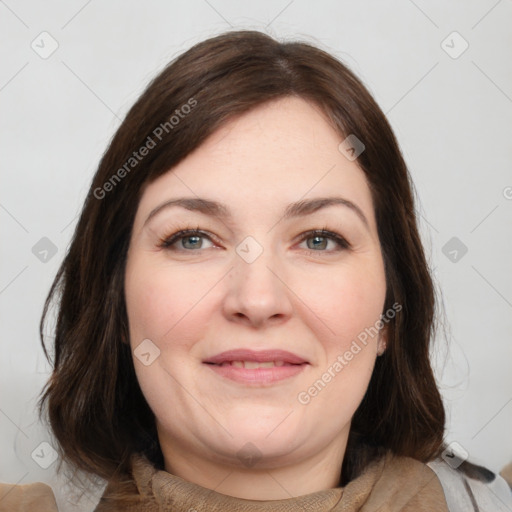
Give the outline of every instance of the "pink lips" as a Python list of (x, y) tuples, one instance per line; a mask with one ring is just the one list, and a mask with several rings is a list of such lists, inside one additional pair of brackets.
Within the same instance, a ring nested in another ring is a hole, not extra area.
[[(281, 350), (271, 350), (255, 351), (247, 349), (238, 349), (224, 352), (203, 361), (208, 367), (221, 376), (240, 383), (256, 385), (269, 384), (285, 379), (289, 378), (303, 371), (309, 362), (295, 354)], [(258, 362), (263, 366), (258, 367)]]

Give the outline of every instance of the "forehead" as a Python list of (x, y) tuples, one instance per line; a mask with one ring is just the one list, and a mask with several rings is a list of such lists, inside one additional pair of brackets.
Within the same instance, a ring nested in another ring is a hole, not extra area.
[(176, 166), (150, 184), (145, 190), (139, 208), (146, 215), (158, 204), (174, 197), (206, 197), (216, 201), (230, 204), (239, 215), (257, 211), (277, 214), (288, 204), (307, 198), (340, 195), (358, 204), (372, 223), (373, 211), (371, 195), (364, 173), (354, 161), (350, 161), (338, 148), (344, 137), (334, 129), (318, 106), (296, 97), (286, 97), (260, 106), (238, 117), (227, 122)]

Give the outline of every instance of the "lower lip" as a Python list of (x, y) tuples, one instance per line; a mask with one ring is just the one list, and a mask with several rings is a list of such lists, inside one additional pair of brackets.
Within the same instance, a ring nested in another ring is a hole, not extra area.
[(286, 365), (278, 367), (249, 369), (231, 366), (222, 366), (204, 363), (216, 373), (221, 376), (239, 383), (260, 385), (263, 384), (272, 384), (297, 375), (303, 371), (308, 363), (292, 365)]

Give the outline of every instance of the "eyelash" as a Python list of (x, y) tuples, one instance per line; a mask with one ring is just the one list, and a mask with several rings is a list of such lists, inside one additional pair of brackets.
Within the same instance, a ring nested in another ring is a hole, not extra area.
[[(172, 246), (178, 241), (188, 236), (200, 236), (208, 239), (213, 242), (216, 242), (215, 237), (201, 230), (197, 227), (196, 229), (184, 229), (172, 234), (159, 239), (158, 247), (169, 250), (184, 252), (198, 252), (202, 249), (195, 250), (181, 249), (173, 249)], [(328, 239), (333, 241), (338, 245), (338, 249), (327, 251), (329, 250), (320, 250), (304, 249), (310, 253), (330, 253), (350, 249), (351, 247), (350, 243), (340, 235), (323, 228), (324, 229), (311, 230), (302, 234), (299, 243), (310, 238), (319, 237)]]

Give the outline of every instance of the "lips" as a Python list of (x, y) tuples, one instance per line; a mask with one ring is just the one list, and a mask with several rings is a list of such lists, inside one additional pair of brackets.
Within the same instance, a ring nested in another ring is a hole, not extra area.
[(303, 358), (293, 353), (281, 350), (268, 350), (256, 351), (245, 349), (238, 349), (221, 353), (203, 361), (206, 366), (222, 377), (246, 386), (269, 386), (301, 374), (310, 363)]
[(233, 365), (241, 368), (239, 363), (243, 363), (245, 368), (257, 368), (259, 366), (254, 366), (250, 363), (260, 363), (262, 367), (272, 367), (264, 363), (274, 363), (274, 366), (296, 365), (309, 364), (307, 360), (297, 355), (287, 351), (279, 350), (269, 350), (255, 351), (247, 349), (237, 349), (220, 353), (203, 361), (205, 364), (224, 365)]

